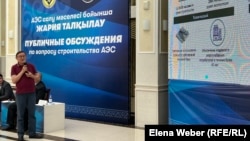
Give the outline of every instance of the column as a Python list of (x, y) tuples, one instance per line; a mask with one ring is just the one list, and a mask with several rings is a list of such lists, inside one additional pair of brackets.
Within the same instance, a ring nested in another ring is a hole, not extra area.
[(167, 88), (168, 88), (167, 83), (168, 82), (167, 71), (167, 32), (162, 30), (162, 9), (166, 10), (165, 17), (167, 14), (167, 0), (137, 0), (136, 3), (136, 42), (136, 73), (135, 96), (135, 126), (139, 127), (143, 127), (147, 124), (164, 124), (168, 123), (168, 111)]

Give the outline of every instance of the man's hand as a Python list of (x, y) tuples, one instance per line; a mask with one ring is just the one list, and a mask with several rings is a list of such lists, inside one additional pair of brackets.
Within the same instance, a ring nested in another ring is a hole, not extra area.
[(25, 75), (28, 77), (33, 78), (34, 76), (31, 72), (27, 71), (26, 70)]

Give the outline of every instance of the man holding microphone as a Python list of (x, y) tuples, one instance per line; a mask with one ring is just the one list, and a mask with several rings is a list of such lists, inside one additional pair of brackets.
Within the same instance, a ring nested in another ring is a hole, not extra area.
[(28, 113), (28, 124), (29, 138), (42, 138), (43, 136), (39, 134), (37, 134), (35, 130), (36, 130), (35, 107), (36, 102), (35, 87), (35, 80), (39, 80), (40, 79), (40, 75), (37, 71), (34, 65), (26, 62), (26, 55), (24, 51), (17, 51), (16, 56), (17, 64), (14, 64), (11, 68), (11, 77), (12, 81), (16, 86), (16, 94), (17, 114), (17, 127), (18, 139), (19, 141), (23, 141), (24, 139), (24, 120), (25, 110), (27, 107)]

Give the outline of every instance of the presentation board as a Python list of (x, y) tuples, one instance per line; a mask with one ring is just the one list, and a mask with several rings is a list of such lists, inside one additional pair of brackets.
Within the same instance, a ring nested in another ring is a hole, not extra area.
[(170, 106), (170, 123), (195, 124), (249, 124), (250, 116), (250, 111), (246, 108), (250, 106), (249, 102), (250, 95), (249, 91), (250, 79), (250, 42), (249, 38), (250, 28), (250, 2), (246, 0), (242, 1), (234, 0), (169, 0), (169, 8), (168, 12), (169, 18), (169, 56), (168, 67)]
[(249, 85), (250, 83), (250, 58), (249, 39), (250, 25), (248, 24), (250, 19), (249, 6), (249, 1), (225, 0), (201, 0), (197, 1), (193, 0), (171, 0), (169, 6), (169, 50), (169, 78), (174, 79), (193, 80), (215, 82), (229, 83)]

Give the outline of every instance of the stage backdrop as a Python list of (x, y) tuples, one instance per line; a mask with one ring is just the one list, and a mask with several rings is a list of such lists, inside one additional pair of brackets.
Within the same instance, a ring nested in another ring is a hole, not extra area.
[(47, 87), (51, 89), (51, 93), (54, 101), (59, 102), (64, 102), (66, 105), (66, 117), (127, 124), (129, 121), (129, 45), (129, 1), (127, 0), (31, 0), (22, 0), (21, 5), (21, 49), (28, 53), (28, 62), (33, 63), (42, 74)]
[(168, 70), (169, 74), (169, 122), (172, 124), (250, 124), (250, 42), (249, 38), (250, 28), (250, 1), (228, 0), (169, 0), (169, 66)]

